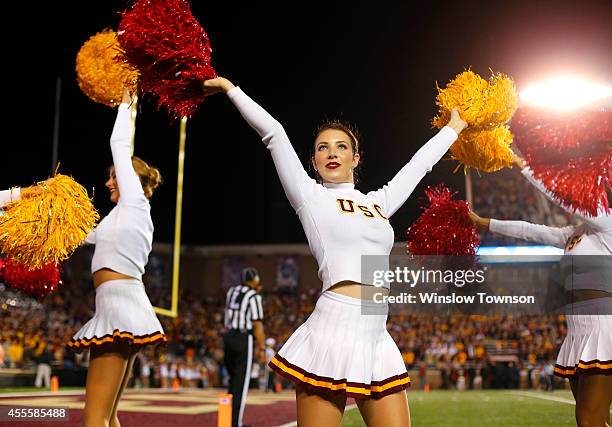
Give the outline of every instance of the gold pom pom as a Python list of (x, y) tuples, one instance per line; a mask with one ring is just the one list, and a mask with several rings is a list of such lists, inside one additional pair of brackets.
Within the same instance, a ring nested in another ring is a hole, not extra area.
[(439, 108), (438, 114), (433, 120), (433, 125), (438, 128), (445, 126), (450, 117), (450, 109), (458, 108), (462, 119), (466, 121), (472, 130), (480, 130), (491, 129), (502, 124), (506, 124), (510, 120), (516, 109), (518, 100), (515, 86), (513, 80), (509, 77), (500, 73), (493, 74), (488, 82), (470, 69), (460, 74), (442, 89), (437, 85), (438, 94), (436, 98), (436, 103)]
[(96, 34), (84, 43), (77, 55), (76, 64), (77, 82), (84, 94), (94, 101), (112, 107), (119, 105), (122, 99), (123, 91), (126, 86), (133, 93), (139, 76), (138, 72), (125, 62), (121, 61), (117, 56), (121, 51), (115, 32), (109, 29)]
[(484, 172), (494, 172), (506, 167), (511, 167), (513, 163), (512, 158), (512, 153), (510, 146), (513, 140), (513, 136), (507, 125), (501, 125), (492, 129), (482, 131), (467, 129), (462, 132), (457, 140), (450, 148), (452, 159), (457, 160), (463, 164), (465, 169), (472, 167)]
[(437, 87), (438, 91), (436, 102), (439, 110), (437, 115), (432, 122), (435, 128), (441, 128), (447, 124), (450, 118), (450, 110), (458, 107), (461, 118), (468, 123), (468, 128), (462, 132), (460, 136), (451, 148), (452, 158), (461, 162), (465, 168), (472, 167), (485, 172), (493, 172), (512, 165), (512, 153), (510, 147), (513, 137), (507, 125), (517, 108), (518, 99), (514, 82), (510, 77), (500, 73), (493, 73), (488, 81), (470, 70), (466, 70), (448, 83), (445, 88)]
[(5, 213), (0, 219), (0, 251), (33, 269), (37, 269), (50, 262), (56, 263), (65, 260), (83, 242), (98, 220), (99, 216), (85, 188), (68, 176), (57, 174), (52, 178), (21, 190), (21, 199), (5, 207)]
[(467, 70), (460, 74), (454, 79), (447, 84), (446, 88), (442, 89), (436, 84), (438, 92), (436, 99), (436, 103), (439, 108), (439, 112), (433, 121), (434, 126), (438, 128), (444, 127), (450, 118), (450, 111), (454, 108), (458, 108), (462, 119), (466, 121), (469, 126), (475, 126), (479, 121), (480, 112), (485, 102), (487, 90), (489, 85), (487, 81), (471, 70)]
[(501, 73), (494, 73), (489, 80), (489, 87), (486, 99), (486, 113), (483, 113), (488, 117), (489, 123), (493, 126), (500, 124), (507, 124), (511, 119), (518, 107), (518, 97), (515, 85), (513, 79), (508, 76)]

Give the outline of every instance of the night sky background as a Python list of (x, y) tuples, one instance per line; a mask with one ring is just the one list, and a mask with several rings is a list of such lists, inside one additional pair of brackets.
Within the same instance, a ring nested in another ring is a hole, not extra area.
[[(365, 156), (359, 189), (365, 192), (380, 187), (396, 173), (434, 132), (429, 123), (435, 112), (436, 80), (442, 85), (468, 66), (487, 77), (489, 68), (512, 75), (519, 87), (565, 70), (612, 85), (612, 3), (608, 1), (446, 1), (290, 2), (241, 2), (193, 0), (192, 11), (210, 35), (216, 72), (234, 82), (282, 123), (302, 160), (307, 163), (316, 125), (325, 118), (341, 118), (356, 124), (361, 132)], [(108, 143), (116, 111), (88, 100), (77, 86), (74, 68), (76, 53), (88, 37), (108, 27), (116, 29), (126, 1), (91, 0), (78, 2), (43, 2), (12, 4), (4, 9), (5, 28), (4, 65), (5, 121), (0, 186), (27, 185), (50, 176), (56, 77), (62, 78), (59, 160), (62, 173), (70, 174), (89, 189), (95, 186), (95, 203), (103, 216), (112, 208), (104, 183), (112, 160)], [(303, 231), (282, 190), (268, 151), (224, 95), (208, 98), (188, 124), (183, 215), (183, 243), (201, 245), (305, 242)], [(179, 126), (145, 100), (138, 118), (135, 154), (160, 168), (166, 182), (151, 199), (156, 241), (169, 242), (173, 239)], [(463, 172), (452, 174), (457, 163), (442, 160), (421, 183), (405, 205), (391, 218), (398, 240), (404, 239), (405, 230), (420, 214), (418, 203), (426, 186), (444, 182), (463, 193)]]

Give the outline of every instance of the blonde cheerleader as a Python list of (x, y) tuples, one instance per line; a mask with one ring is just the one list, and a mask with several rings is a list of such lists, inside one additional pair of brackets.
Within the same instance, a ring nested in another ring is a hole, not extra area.
[(121, 426), (117, 417), (118, 403), (127, 384), (135, 357), (142, 346), (163, 342), (167, 340), (162, 327), (155, 314), (144, 287), (142, 277), (152, 247), (153, 231), (149, 200), (161, 180), (159, 172), (139, 158), (131, 156), (130, 127), (130, 98), (127, 91), (119, 108), (110, 143), (113, 160), (109, 178), (105, 185), (109, 189), (111, 201), (116, 205), (87, 238), (87, 243), (96, 244), (91, 267), (96, 294), (95, 301), (95, 315), (73, 337), (68, 346), (76, 350), (90, 349), (90, 358), (86, 388), (85, 425), (89, 427), (108, 426)]

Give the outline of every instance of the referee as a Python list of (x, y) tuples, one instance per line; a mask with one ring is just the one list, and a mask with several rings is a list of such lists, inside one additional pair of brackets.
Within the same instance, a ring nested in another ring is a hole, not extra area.
[(260, 281), (259, 275), (256, 269), (249, 267), (242, 270), (241, 279), (242, 284), (230, 288), (227, 293), (225, 313), (225, 326), (227, 332), (224, 337), (224, 362), (229, 374), (229, 392), (232, 396), (232, 427), (242, 427), (243, 414), (250, 381), (254, 346), (253, 339), (254, 334), (256, 341), (256, 355), (259, 362), (263, 363), (265, 359), (265, 340), (262, 322), (263, 318), (262, 297), (258, 292)]

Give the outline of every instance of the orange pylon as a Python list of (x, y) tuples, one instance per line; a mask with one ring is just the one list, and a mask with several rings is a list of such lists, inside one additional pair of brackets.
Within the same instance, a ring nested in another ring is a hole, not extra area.
[(232, 394), (220, 394), (218, 401), (218, 420), (217, 427), (231, 427), (232, 423)]
[(51, 392), (57, 392), (59, 389), (59, 381), (57, 376), (53, 376), (52, 375), (50, 384)]

